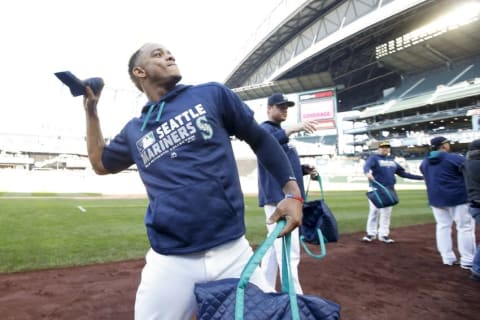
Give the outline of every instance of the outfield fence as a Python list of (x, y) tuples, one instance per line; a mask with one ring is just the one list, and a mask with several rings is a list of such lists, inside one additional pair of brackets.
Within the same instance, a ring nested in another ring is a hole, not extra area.
[[(0, 169), (0, 192), (5, 193), (95, 193), (107, 195), (145, 195), (145, 189), (137, 172), (133, 171), (101, 176), (97, 175), (91, 170), (34, 170)], [(344, 167), (333, 167), (329, 168), (323, 167), (320, 171), (323, 187), (325, 191), (364, 190), (368, 189), (368, 183), (364, 175), (360, 172), (351, 172)], [(258, 190), (257, 179), (257, 169), (253, 168), (250, 172), (242, 172), (240, 178), (243, 192), (250, 195), (257, 194)], [(398, 178), (396, 189), (425, 189), (425, 182)], [(311, 182), (310, 191), (319, 191), (319, 186), (317, 182)], [(308, 186), (308, 175), (304, 180), (304, 184)]]

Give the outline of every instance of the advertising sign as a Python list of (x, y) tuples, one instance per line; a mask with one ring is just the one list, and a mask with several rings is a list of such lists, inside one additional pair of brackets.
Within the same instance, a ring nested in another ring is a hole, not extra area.
[(308, 121), (317, 120), (317, 130), (336, 129), (336, 124), (335, 120), (336, 116), (336, 95), (334, 89), (326, 89), (310, 92), (300, 93), (298, 97), (299, 101), (299, 107), (300, 121)]

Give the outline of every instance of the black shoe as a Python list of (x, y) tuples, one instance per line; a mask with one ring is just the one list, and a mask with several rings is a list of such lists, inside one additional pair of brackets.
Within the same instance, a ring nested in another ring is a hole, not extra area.
[(372, 235), (368, 235), (368, 234), (362, 238), (362, 241), (365, 242), (369, 242), (369, 243), (373, 241), (375, 238), (376, 237)]
[(384, 236), (379, 238), (380, 241), (385, 243), (390, 244), (395, 242), (394, 240), (387, 236)]

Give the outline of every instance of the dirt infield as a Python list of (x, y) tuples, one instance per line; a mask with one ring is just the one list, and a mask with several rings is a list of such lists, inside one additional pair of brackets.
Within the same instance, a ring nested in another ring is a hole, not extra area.
[[(303, 255), (300, 267), (300, 277), (305, 293), (319, 295), (342, 305), (342, 320), (396, 320), (419, 319), (425, 320), (460, 319), (480, 319), (480, 283), (469, 279), (469, 272), (458, 267), (443, 266), (435, 248), (434, 224), (394, 229), (391, 236), (398, 242), (390, 245), (377, 242), (367, 244), (359, 241), (362, 235), (356, 234), (342, 236), (339, 243), (327, 245), (327, 257), (320, 262)], [(0, 319), (133, 319), (133, 308), (135, 292), (144, 260), (131, 261), (72, 268), (10, 274), (0, 274)]]

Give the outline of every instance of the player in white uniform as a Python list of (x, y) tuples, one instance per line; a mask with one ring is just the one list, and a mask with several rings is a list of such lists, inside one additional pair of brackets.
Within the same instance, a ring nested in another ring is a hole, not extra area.
[[(396, 183), (395, 175), (410, 179), (419, 180), (423, 180), (423, 176), (409, 173), (399, 164), (398, 164), (390, 154), (391, 146), (388, 141), (384, 141), (379, 144), (378, 152), (369, 156), (363, 167), (364, 173), (371, 183), (372, 179), (380, 183), (385, 187), (394, 191), (394, 187)], [(368, 200), (369, 204), (369, 211), (366, 226), (366, 234), (361, 240), (367, 243), (371, 243), (377, 236), (379, 241), (387, 244), (391, 244), (395, 242), (390, 236), (390, 227), (391, 215), (393, 207), (377, 208), (372, 201)]]
[[(268, 98), (267, 105), (267, 112), (268, 120), (260, 125), (273, 136), (282, 147), (286, 154), (294, 172), (301, 191), (302, 197), (304, 197), (303, 174), (317, 175), (315, 167), (310, 165), (301, 165), (299, 156), (294, 146), (289, 143), (289, 136), (294, 133), (303, 131), (311, 133), (316, 130), (315, 121), (306, 121), (284, 129), (280, 125), (287, 117), (287, 112), (288, 108), (293, 106), (294, 102), (288, 100), (280, 93), (274, 93)], [(281, 186), (262, 164), (258, 164), (258, 171), (259, 199), (259, 205), (264, 207), (265, 214), (267, 219), (271, 216), (276, 209), (276, 206), (284, 197)], [(282, 265), (281, 260), (282, 244), (281, 239), (277, 239), (273, 247), (268, 250), (263, 259), (261, 265), (269, 284), (274, 287), (277, 277), (278, 270), (281, 270)], [(297, 293), (303, 293), (298, 274), (298, 265), (300, 261), (300, 254), (299, 233), (297, 228), (292, 232), (291, 249), (290, 256), (293, 282)], [(268, 234), (272, 232), (275, 226), (267, 224)]]
[[(437, 248), (441, 256), (443, 264), (448, 265), (453, 265), (459, 263), (462, 268), (467, 269), (471, 269), (476, 248), (475, 237), (475, 224), (474, 220), (468, 211), (468, 206), (467, 191), (463, 175), (462, 168), (465, 161), (464, 157), (458, 154), (450, 153), (450, 141), (444, 137), (441, 136), (431, 139), (431, 150), (421, 164), (420, 169), (425, 178), (428, 198), (436, 223), (436, 238)], [(453, 249), (452, 236), (452, 228), (453, 222), (455, 222), (457, 233), (457, 240), (458, 250), (460, 254), (460, 261), (457, 261), (457, 257)]]

